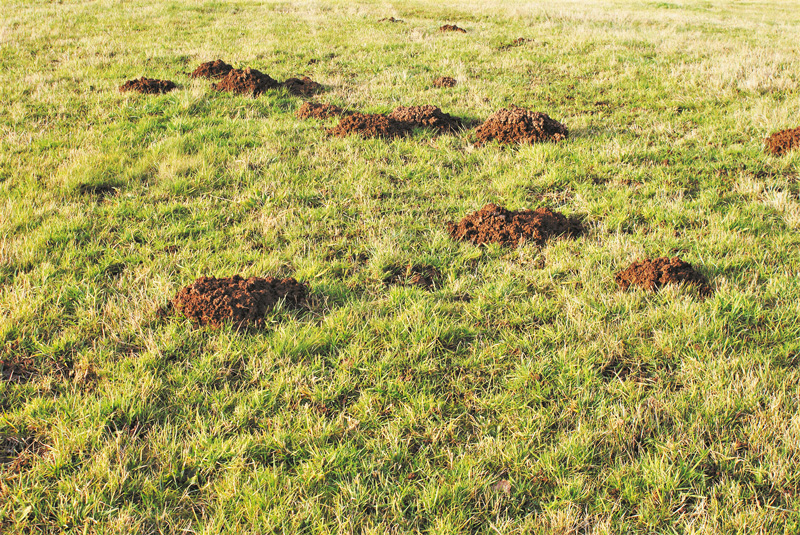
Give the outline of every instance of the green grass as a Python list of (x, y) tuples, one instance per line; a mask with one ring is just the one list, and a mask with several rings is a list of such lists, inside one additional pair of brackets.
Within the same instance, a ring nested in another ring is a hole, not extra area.
[[(0, 444), (31, 444), (0, 467), (0, 530), (4, 533), (795, 533), (800, 531), (800, 236), (800, 152), (774, 158), (762, 150), (767, 134), (800, 124), (800, 13), (793, 2), (476, 2), (291, 2), (0, 1), (0, 360), (26, 363), (27, 381), (0, 380)], [(318, 99), (371, 113), (429, 103), (468, 120), (481, 120), (510, 103), (547, 113), (571, 129), (563, 143), (516, 147), (474, 146), (469, 135), (435, 137), (429, 131), (395, 141), (329, 138), (320, 123), (293, 117), (302, 100), (277, 91), (255, 99), (212, 92), (209, 83), (187, 77), (197, 64), (216, 58), (261, 70), (279, 80), (305, 73), (327, 87)], [(313, 288), (309, 310), (273, 310), (261, 332), (203, 328), (155, 314), (182, 287), (202, 275), (235, 275), (295, 277)], [(452, 242), (444, 225), (491, 201), (515, 209), (545, 205), (584, 219), (588, 231), (578, 238), (510, 249)], [(676, 254), (707, 275), (716, 293), (705, 301), (689, 288), (620, 292), (613, 274), (640, 257)], [(443, 274), (436, 290), (382, 284), (387, 269), (409, 263), (433, 266)], [(159, 97), (118, 93), (119, 84), (143, 75), (174, 80), (181, 89)], [(458, 78), (452, 90), (430, 87), (438, 75)], [(457, 23), (468, 34), (439, 34), (443, 23)], [(499, 51), (520, 36), (530, 41)], [(392, 15), (405, 24), (377, 23)]]

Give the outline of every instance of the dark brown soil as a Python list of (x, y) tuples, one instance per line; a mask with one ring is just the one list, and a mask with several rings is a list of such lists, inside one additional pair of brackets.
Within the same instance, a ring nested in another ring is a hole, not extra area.
[(633, 263), (626, 269), (616, 274), (615, 280), (622, 289), (627, 289), (632, 285), (636, 285), (650, 291), (654, 291), (667, 284), (691, 284), (697, 287), (701, 295), (710, 295), (712, 291), (705, 276), (694, 270), (690, 264), (678, 258), (659, 257), (654, 259), (647, 259)]
[(530, 143), (546, 141), (561, 141), (567, 137), (568, 131), (565, 126), (541, 112), (535, 112), (512, 105), (509, 109), (502, 109), (491, 116), (475, 130), (479, 145), (494, 140), (500, 143)]
[(381, 114), (373, 114), (353, 113), (342, 118), (339, 124), (335, 127), (327, 130), (328, 134), (340, 137), (345, 137), (351, 134), (358, 134), (365, 138), (378, 137), (388, 138), (403, 137), (409, 135), (412, 131), (412, 124), (389, 118), (388, 116)]
[(36, 373), (33, 358), (10, 357), (0, 360), (0, 380), (18, 383), (24, 383), (31, 379)]
[(305, 302), (308, 295), (308, 288), (292, 278), (280, 280), (270, 277), (263, 278), (253, 277), (247, 279), (237, 276), (223, 278), (201, 277), (192, 284), (182, 289), (171, 302), (172, 307), (202, 325), (219, 326), (223, 323), (231, 323), (238, 327), (249, 325), (262, 326), (265, 314), (283, 298), (289, 306), (300, 306)]
[(258, 96), (268, 90), (280, 87), (279, 83), (268, 75), (254, 69), (248, 68), (242, 69), (233, 69), (223, 78), (217, 83), (212, 86), (216, 91), (227, 91), (239, 94), (250, 94), (254, 96)]
[(576, 236), (582, 232), (582, 227), (579, 221), (567, 217), (546, 207), (539, 208), (533, 211), (529, 210), (511, 211), (497, 205), (489, 203), (478, 211), (468, 215), (459, 222), (447, 224), (448, 231), (454, 240), (466, 240), (478, 245), (490, 243), (498, 243), (515, 247), (524, 241), (530, 241), (542, 245), (550, 238), (562, 235)]
[(344, 109), (338, 106), (324, 103), (304, 102), (300, 108), (296, 113), (296, 116), (301, 119), (307, 119), (311, 118), (318, 119), (327, 119), (334, 116), (349, 114)]
[(388, 17), (390, 18), (383, 18), (378, 20), (378, 22), (382, 22), (399, 23), (404, 23), (404, 21), (400, 19), (397, 19), (393, 17)]
[(778, 155), (782, 155), (791, 150), (800, 149), (800, 127), (797, 128), (784, 130), (773, 134), (768, 138), (766, 140), (767, 146), (767, 150), (773, 154)]
[(526, 43), (528, 41), (524, 37), (520, 37), (505, 45), (500, 46), (499, 49), (502, 50), (506, 50), (511, 48), (520, 46)]
[(461, 120), (448, 114), (443, 113), (439, 108), (432, 105), (425, 105), (423, 106), (397, 107), (388, 117), (391, 119), (408, 123), (418, 127), (428, 127), (436, 129), (442, 132), (455, 132), (462, 128), (463, 124)]
[(166, 93), (176, 88), (176, 86), (172, 81), (152, 79), (143, 77), (142, 78), (128, 81), (119, 88), (119, 92), (124, 92), (133, 91), (145, 94), (153, 94)]
[(457, 85), (457, 81), (453, 78), (449, 77), (438, 77), (433, 82), (433, 86), (438, 88), (447, 87), (453, 87)]
[(443, 32), (455, 32), (468, 33), (463, 29), (455, 25), (444, 25), (440, 27), (440, 31)]
[(283, 86), (293, 95), (298, 96), (310, 96), (322, 91), (322, 85), (314, 81), (306, 75), (302, 79), (294, 78), (290, 78), (283, 82)]
[(442, 275), (435, 267), (428, 265), (409, 264), (405, 265), (394, 265), (390, 266), (385, 270), (387, 273), (383, 280), (384, 284), (390, 285), (417, 286), (428, 290), (432, 290), (439, 286)]
[(10, 473), (17, 473), (28, 466), (34, 458), (43, 456), (49, 448), (48, 446), (35, 437), (26, 437), (8, 436), (0, 438), (0, 466), (7, 465), (3, 468)]
[(232, 66), (221, 60), (217, 60), (204, 63), (198, 66), (189, 76), (193, 78), (199, 78), (216, 79), (225, 77), (233, 68)]

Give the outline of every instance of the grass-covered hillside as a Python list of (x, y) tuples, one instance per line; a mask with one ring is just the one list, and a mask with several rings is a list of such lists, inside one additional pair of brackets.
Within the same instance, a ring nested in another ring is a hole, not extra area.
[[(765, 137), (800, 124), (800, 11), (796, 2), (467, 0), (313, 1), (0, 0), (0, 533), (254, 533), (592, 533), (797, 533), (800, 519), (800, 149), (777, 157), (764, 150)], [(300, 308), (281, 300), (253, 325), (199, 325), (168, 304), (199, 276), (293, 277), (310, 292)], [(455, 241), (446, 226), (490, 203), (513, 210), (549, 208), (580, 224), (583, 232), (509, 246)], [(466, 125), (453, 134), (415, 127), (411, 135), (387, 139), (329, 135), (340, 119), (302, 120), (295, 115), (306, 99), (365, 113), (388, 113), (398, 106), (435, 105)], [(255, 97), (211, 90), (212, 81), (188, 76), (200, 63), (216, 59), (259, 70), (278, 81), (305, 75), (322, 84), (324, 91), (304, 99), (280, 87)], [(563, 141), (513, 145), (476, 142), (474, 126), (511, 104), (547, 114), (569, 130)], [(614, 277), (636, 260), (679, 256), (708, 280), (708, 293), (691, 284), (622, 290)], [(140, 76), (174, 81), (178, 88), (166, 94), (121, 93), (118, 86)], [(455, 87), (433, 87), (441, 75), (456, 79)], [(439, 32), (443, 24), (456, 24), (467, 32)]]

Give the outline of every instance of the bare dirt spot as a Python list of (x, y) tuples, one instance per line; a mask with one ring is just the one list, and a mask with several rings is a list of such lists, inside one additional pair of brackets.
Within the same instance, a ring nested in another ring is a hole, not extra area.
[(128, 81), (118, 88), (120, 92), (127, 92), (132, 91), (144, 94), (155, 94), (166, 93), (173, 90), (177, 87), (175, 83), (165, 80), (152, 79), (144, 77)]
[(412, 133), (412, 124), (396, 120), (382, 114), (373, 114), (353, 113), (342, 118), (339, 124), (335, 127), (327, 130), (328, 134), (339, 137), (345, 137), (351, 134), (357, 134), (365, 138), (379, 137), (386, 138), (404, 137)]
[(547, 141), (558, 142), (568, 137), (568, 131), (564, 125), (552, 119), (544, 113), (531, 111), (513, 105), (508, 109), (502, 109), (491, 116), (475, 130), (479, 146), (494, 139), (501, 143), (531, 143)]
[(281, 84), (286, 88), (289, 93), (296, 96), (310, 96), (322, 91), (322, 85), (314, 81), (306, 75), (302, 78), (289, 78)]
[(389, 17), (387, 18), (383, 18), (378, 20), (378, 22), (382, 22), (399, 23), (404, 23), (404, 21), (400, 19), (397, 19), (393, 17)]
[(0, 380), (16, 383), (24, 383), (30, 380), (37, 372), (33, 358), (15, 357), (5, 357), (0, 360)]
[(797, 128), (784, 130), (773, 134), (766, 139), (767, 149), (770, 153), (777, 155), (782, 155), (794, 149), (800, 149), (800, 127)]
[(423, 106), (412, 106), (408, 107), (402, 106), (397, 107), (388, 117), (395, 120), (408, 123), (418, 127), (427, 127), (436, 129), (442, 132), (452, 133), (460, 130), (463, 126), (462, 121), (458, 118), (449, 115), (442, 112), (439, 108), (432, 105), (425, 105)]
[(550, 238), (562, 235), (577, 236), (583, 231), (579, 221), (567, 217), (546, 207), (530, 210), (510, 211), (491, 202), (478, 211), (468, 215), (459, 222), (446, 224), (452, 239), (469, 241), (477, 245), (492, 243), (499, 243), (503, 245), (517, 246), (526, 240), (542, 245)]
[(296, 117), (303, 119), (307, 119), (311, 118), (318, 119), (327, 119), (335, 116), (349, 114), (344, 109), (338, 106), (330, 104), (309, 102), (304, 102), (296, 113)]
[(523, 45), (528, 41), (527, 39), (523, 37), (519, 37), (511, 42), (511, 43), (506, 44), (499, 47), (499, 50), (506, 50)]
[(11, 473), (18, 473), (29, 466), (34, 458), (42, 457), (47, 451), (49, 447), (37, 438), (32, 436), (7, 436), (5, 437), (0, 437), (0, 469), (5, 470)]
[(659, 257), (654, 259), (646, 259), (641, 261), (633, 262), (629, 267), (615, 275), (615, 280), (622, 289), (627, 289), (632, 285), (637, 285), (649, 291), (655, 291), (666, 284), (688, 284), (696, 286), (700, 294), (704, 296), (710, 295), (712, 291), (705, 276), (698, 272), (688, 263), (678, 258)]
[(457, 85), (457, 81), (453, 78), (449, 77), (439, 77), (434, 80), (432, 84), (433, 86), (438, 88), (453, 87)]
[(225, 77), (233, 68), (232, 66), (219, 59), (217, 60), (203, 63), (196, 68), (189, 76), (193, 78), (199, 78), (216, 79)]
[(250, 94), (255, 97), (271, 89), (277, 88), (281, 85), (268, 75), (261, 72), (255, 69), (247, 68), (243, 69), (233, 69), (223, 78), (217, 83), (212, 86), (214, 90), (232, 92), (238, 94)]
[(444, 25), (439, 28), (440, 32), (454, 32), (467, 33), (466, 30), (465, 30), (461, 28), (456, 25)]
[(237, 275), (232, 277), (219, 278), (211, 277), (201, 277), (190, 285), (181, 289), (171, 303), (172, 307), (186, 316), (202, 325), (220, 326), (224, 323), (232, 323), (238, 327), (249, 325), (256, 326), (263, 325), (264, 315), (283, 299), (289, 306), (298, 307), (305, 303), (308, 296), (308, 288), (291, 277), (281, 280), (270, 277), (263, 278), (253, 277), (245, 279)]
[(108, 196), (114, 195), (118, 189), (116, 185), (105, 183), (100, 183), (98, 184), (80, 184), (77, 188), (77, 192), (82, 195), (90, 196), (94, 196), (102, 199)]
[(389, 266), (384, 270), (386, 274), (383, 280), (383, 284), (390, 285), (416, 286), (428, 290), (432, 290), (439, 286), (442, 275), (435, 267), (428, 265), (410, 263), (406, 265), (401, 265), (397, 264)]

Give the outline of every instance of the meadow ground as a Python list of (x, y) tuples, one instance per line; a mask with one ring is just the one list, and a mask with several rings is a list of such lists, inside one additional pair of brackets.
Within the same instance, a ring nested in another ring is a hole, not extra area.
[[(800, 150), (778, 158), (763, 151), (765, 136), (800, 124), (800, 13), (795, 2), (581, 2), (442, 0), (436, 2), (50, 1), (0, 1), (0, 530), (4, 533), (796, 533), (800, 528)], [(211, 91), (209, 81), (187, 76), (200, 63), (218, 58), (280, 79), (307, 74), (326, 87), (316, 100), (370, 113), (430, 103), (473, 124), (512, 104), (547, 113), (570, 129), (566, 141), (513, 147), (475, 144), (469, 132), (437, 136), (427, 129), (393, 140), (330, 137), (325, 131), (337, 122), (296, 119), (303, 100), (279, 89), (254, 98)], [(271, 310), (262, 329), (198, 327), (185, 319), (156, 314), (178, 291), (201, 275), (295, 277), (312, 289), (309, 308)], [(514, 247), (453, 242), (445, 225), (491, 202), (513, 209), (548, 206), (585, 222), (582, 236)], [(714, 293), (705, 298), (690, 287), (621, 291), (613, 276), (637, 259), (679, 255), (707, 277)], [(179, 89), (162, 96), (118, 92), (121, 83), (142, 76), (174, 80)], [(431, 284), (403, 284), (409, 263)], [(455, 77), (455, 87), (433, 87), (434, 78)], [(438, 32), (442, 24), (456, 24), (467, 32)]]

